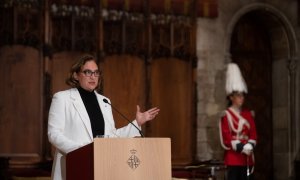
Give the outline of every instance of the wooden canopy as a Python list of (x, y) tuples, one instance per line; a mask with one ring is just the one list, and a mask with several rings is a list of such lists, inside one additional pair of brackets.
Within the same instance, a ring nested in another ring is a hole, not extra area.
[[(213, 18), (218, 16), (218, 5), (217, 0), (100, 0), (98, 5), (104, 9), (125, 11), (132, 12), (148, 12), (156, 14), (168, 14), (183, 15), (188, 16), (190, 15), (198, 17), (208, 17)], [(56, 4), (61, 5), (65, 4), (77, 6), (90, 6), (95, 7), (99, 1), (91, 0), (51, 0), (51, 4)]]

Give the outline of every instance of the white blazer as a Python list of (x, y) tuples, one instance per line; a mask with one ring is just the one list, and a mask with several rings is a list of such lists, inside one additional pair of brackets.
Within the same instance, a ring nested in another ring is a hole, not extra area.
[[(52, 180), (65, 180), (65, 155), (70, 152), (83, 146), (93, 142), (93, 136), (89, 117), (85, 107), (78, 90), (75, 88), (59, 92), (53, 95), (52, 101), (49, 112), (48, 125), (48, 137), (51, 144), (56, 147), (55, 157), (54, 158), (52, 170)], [(116, 130), (112, 112), (112, 110), (110, 105), (103, 102), (103, 99), (106, 99), (110, 102), (108, 98), (99, 94), (95, 91), (96, 96), (104, 118), (105, 126), (104, 133), (110, 137), (131, 137), (140, 136), (139, 131), (135, 127), (130, 124), (126, 126)], [(132, 121), (137, 126), (138, 126), (137, 121)]]

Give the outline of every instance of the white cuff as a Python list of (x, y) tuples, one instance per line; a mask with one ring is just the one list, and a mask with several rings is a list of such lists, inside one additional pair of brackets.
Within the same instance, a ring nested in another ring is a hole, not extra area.
[(256, 142), (257, 144), (256, 140), (252, 139), (250, 139), (249, 138), (248, 143), (250, 143), (254, 146), (256, 146)]
[(232, 149), (236, 151), (237, 149), (237, 144), (241, 143), (240, 140), (233, 140), (231, 141)]

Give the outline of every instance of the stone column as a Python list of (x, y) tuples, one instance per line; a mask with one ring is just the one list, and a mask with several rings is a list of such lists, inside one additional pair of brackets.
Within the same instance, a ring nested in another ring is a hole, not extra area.
[(297, 118), (297, 97), (298, 97), (297, 93), (299, 93), (297, 90), (297, 81), (296, 83), (297, 77), (297, 57), (293, 57), (287, 60), (287, 66), (289, 74), (289, 100), (288, 98), (289, 106), (289, 158), (291, 166), (290, 171), (289, 170), (290, 174), (291, 175), (297, 171), (293, 165), (296, 161), (296, 157), (299, 152), (299, 131), (298, 133), (299, 127), (299, 121)]

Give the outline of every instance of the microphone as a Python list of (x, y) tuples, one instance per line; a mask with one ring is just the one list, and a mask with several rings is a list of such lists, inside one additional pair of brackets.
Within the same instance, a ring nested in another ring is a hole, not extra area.
[(104, 103), (108, 104), (119, 114), (132, 125), (138, 130), (142, 138), (143, 136), (144, 138), (144, 135), (140, 129), (134, 124), (124, 115), (119, 111), (110, 103), (109, 102), (108, 100), (104, 98), (103, 101)]

